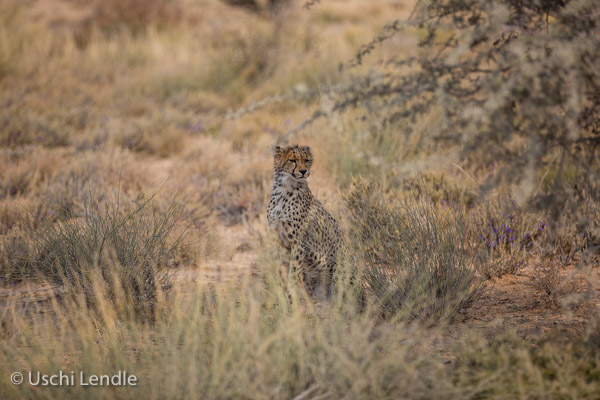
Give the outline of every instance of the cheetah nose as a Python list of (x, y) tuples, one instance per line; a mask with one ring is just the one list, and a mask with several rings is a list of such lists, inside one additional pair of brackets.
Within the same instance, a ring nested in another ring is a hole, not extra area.
[(303, 177), (305, 175), (307, 171), (306, 169), (303, 169), (301, 170), (298, 171), (302, 174)]

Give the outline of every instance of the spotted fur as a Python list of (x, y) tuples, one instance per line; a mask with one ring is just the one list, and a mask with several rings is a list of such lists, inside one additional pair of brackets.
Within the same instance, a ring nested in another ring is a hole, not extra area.
[(290, 271), (303, 285), (309, 294), (318, 297), (329, 297), (336, 267), (337, 254), (341, 243), (341, 235), (339, 227), (335, 220), (312, 194), (308, 186), (306, 179), (310, 174), (313, 159), (311, 149), (307, 146), (297, 146), (285, 147), (275, 146), (274, 151), (274, 173), (273, 186), (267, 210), (269, 227), (277, 236), (280, 243), (291, 255)]

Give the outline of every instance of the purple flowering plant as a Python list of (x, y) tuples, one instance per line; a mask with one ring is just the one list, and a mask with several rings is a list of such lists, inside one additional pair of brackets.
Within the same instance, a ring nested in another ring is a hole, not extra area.
[(535, 240), (544, 233), (547, 227), (546, 222), (538, 220), (509, 198), (498, 197), (492, 199), (486, 204), (480, 206), (474, 210), (471, 237), (484, 254), (486, 260), (480, 267), (480, 272), (487, 277), (495, 277), (510, 273), (514, 273), (525, 266), (529, 256), (533, 253)]

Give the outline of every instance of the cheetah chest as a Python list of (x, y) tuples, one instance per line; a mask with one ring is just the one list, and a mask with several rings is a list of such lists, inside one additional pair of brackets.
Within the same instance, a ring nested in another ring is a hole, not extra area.
[(270, 229), (279, 236), (282, 245), (289, 250), (295, 241), (298, 234), (304, 223), (305, 218), (309, 213), (312, 202), (312, 197), (310, 192), (304, 190), (300, 185), (288, 184), (283, 184), (274, 186), (270, 199), (268, 207), (268, 220)]

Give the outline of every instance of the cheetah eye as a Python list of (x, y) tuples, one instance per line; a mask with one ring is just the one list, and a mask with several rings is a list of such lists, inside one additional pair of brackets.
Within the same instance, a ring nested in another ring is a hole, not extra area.
[(294, 159), (290, 159), (289, 162), (297, 163), (296, 162), (296, 160)]

